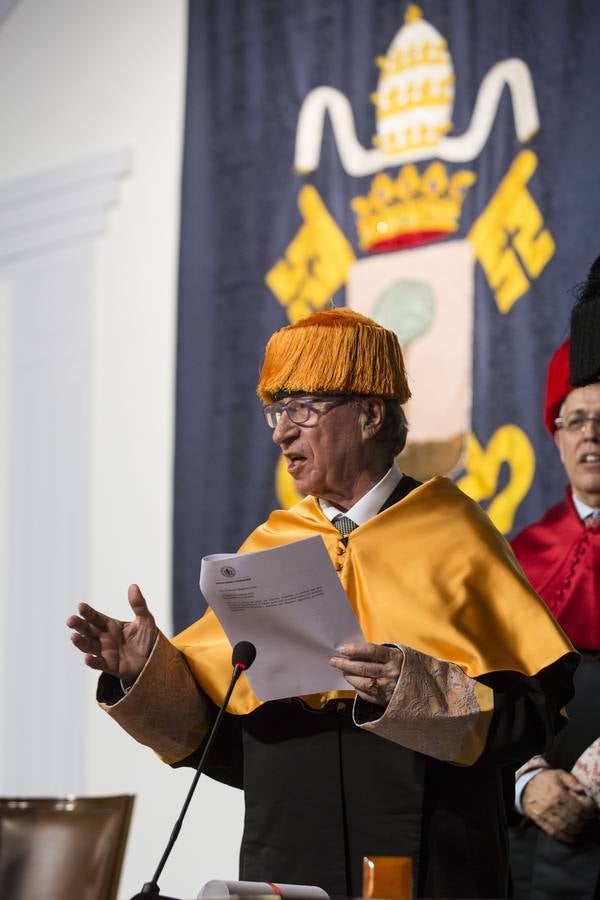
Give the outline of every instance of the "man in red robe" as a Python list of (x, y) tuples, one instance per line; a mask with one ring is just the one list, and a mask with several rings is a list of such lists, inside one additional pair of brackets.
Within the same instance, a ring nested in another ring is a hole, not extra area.
[(570, 382), (570, 347), (568, 339), (557, 350), (549, 365), (544, 415), (545, 423), (557, 446), (569, 483), (562, 501), (549, 509), (539, 521), (524, 529), (511, 544), (534, 589), (540, 594), (576, 648), (580, 651), (582, 660), (575, 678), (576, 695), (568, 707), (569, 724), (543, 757), (535, 757), (517, 773), (516, 804), (527, 822), (512, 834), (512, 865), (517, 899), (560, 898), (586, 899), (600, 897), (600, 828), (598, 819), (600, 795), (600, 562), (600, 381), (573, 388)]

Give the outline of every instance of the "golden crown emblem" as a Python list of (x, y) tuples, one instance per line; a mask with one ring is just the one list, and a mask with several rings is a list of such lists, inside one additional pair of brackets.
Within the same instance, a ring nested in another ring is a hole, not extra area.
[(421, 176), (414, 165), (410, 164), (401, 168), (395, 180), (386, 173), (375, 175), (368, 195), (354, 198), (351, 204), (355, 214), (360, 247), (364, 250), (382, 250), (425, 243), (458, 231), (462, 207), (467, 190), (476, 180), (476, 174), (467, 170), (459, 170), (449, 177), (443, 163), (434, 160)]

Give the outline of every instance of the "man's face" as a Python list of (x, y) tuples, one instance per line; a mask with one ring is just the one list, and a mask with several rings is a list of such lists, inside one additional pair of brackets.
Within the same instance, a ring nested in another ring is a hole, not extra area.
[[(555, 431), (554, 439), (574, 493), (583, 501), (596, 508), (600, 507), (600, 429), (592, 421), (586, 421), (584, 427), (571, 431), (565, 427)], [(578, 416), (600, 416), (600, 383), (596, 383), (572, 391), (567, 397), (561, 409), (561, 418), (567, 422)]]
[(385, 473), (376, 470), (379, 459), (375, 459), (369, 440), (378, 429), (383, 419), (383, 403), (377, 398), (363, 398), (332, 406), (325, 401), (320, 407), (317, 399), (316, 407), (323, 410), (323, 414), (315, 418), (314, 424), (296, 425), (285, 412), (274, 429), (273, 439), (280, 449), (286, 461), (288, 470), (299, 492), (319, 497), (346, 510)]

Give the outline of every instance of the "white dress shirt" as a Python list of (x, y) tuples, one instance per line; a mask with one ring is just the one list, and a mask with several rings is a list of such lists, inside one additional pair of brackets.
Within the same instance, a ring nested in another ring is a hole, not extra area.
[(331, 521), (341, 514), (348, 516), (358, 527), (376, 515), (399, 483), (403, 475), (394, 464), (378, 483), (377, 483), (350, 508), (345, 512), (325, 500), (319, 499), (320, 508), (324, 515)]

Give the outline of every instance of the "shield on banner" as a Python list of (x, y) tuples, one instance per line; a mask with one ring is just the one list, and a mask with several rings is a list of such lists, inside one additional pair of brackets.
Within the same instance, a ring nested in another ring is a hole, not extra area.
[(403, 351), (412, 397), (405, 408), (410, 427), (406, 448), (398, 459), (402, 470), (422, 480), (437, 474), (455, 474), (461, 467), (466, 439), (471, 431), (474, 282), (474, 258), (472, 244), (467, 240), (455, 240), (438, 244), (380, 254), (358, 260), (351, 268), (347, 284), (347, 304), (355, 310), (371, 317), (397, 334)]

